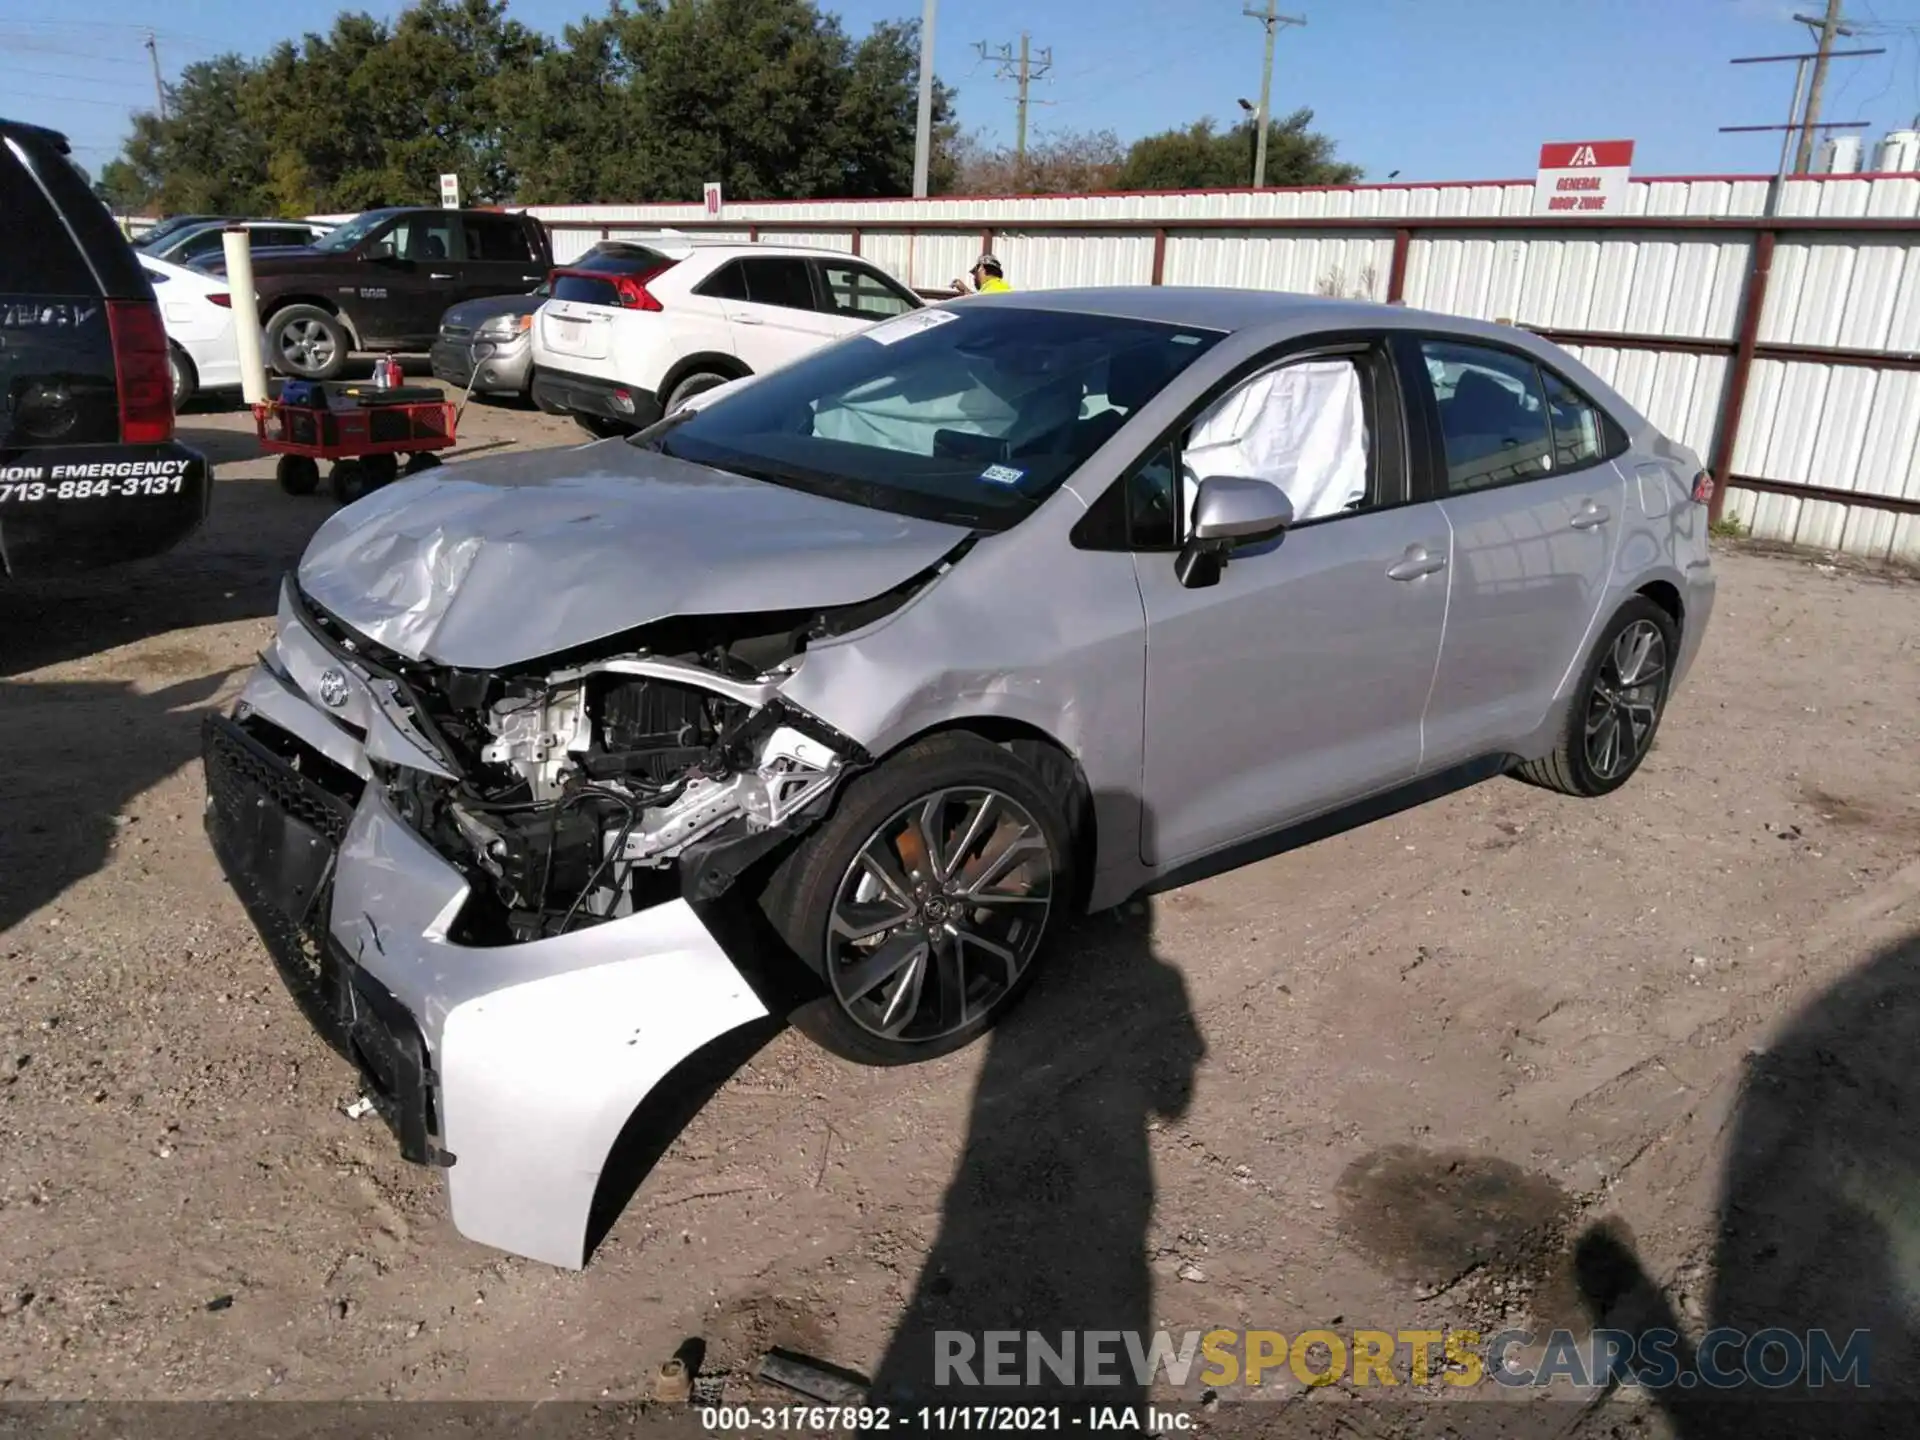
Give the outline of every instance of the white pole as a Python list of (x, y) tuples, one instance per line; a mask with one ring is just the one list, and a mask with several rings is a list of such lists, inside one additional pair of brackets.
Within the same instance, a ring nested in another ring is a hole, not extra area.
[(914, 198), (924, 198), (928, 196), (933, 102), (934, 62), (934, 40), (937, 0), (924, 0), (922, 25), (913, 191)]
[(238, 225), (228, 227), (223, 234), (223, 244), (241, 375), (243, 400), (250, 405), (262, 403), (268, 398), (260, 321), (250, 249), (250, 231)]

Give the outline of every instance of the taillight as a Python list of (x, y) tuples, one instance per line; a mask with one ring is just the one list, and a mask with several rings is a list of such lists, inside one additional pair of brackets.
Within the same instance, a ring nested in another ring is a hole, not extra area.
[(122, 443), (163, 443), (173, 437), (172, 385), (166, 336), (158, 307), (151, 301), (107, 301), (107, 311), (117, 382), (121, 436)]
[(221, 308), (231, 308), (232, 301), (230, 293), (210, 293), (206, 297), (209, 302)]
[(1714, 481), (1709, 471), (1701, 470), (1694, 478), (1691, 491), (1691, 500), (1697, 504), (1710, 504), (1714, 493)]
[(612, 277), (618, 301), (622, 307), (658, 313), (663, 308), (659, 301), (646, 287), (644, 282), (660, 272), (654, 271), (642, 276), (623, 275)]

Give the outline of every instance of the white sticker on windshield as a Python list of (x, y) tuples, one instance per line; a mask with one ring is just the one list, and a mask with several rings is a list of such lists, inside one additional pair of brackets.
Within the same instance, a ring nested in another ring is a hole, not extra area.
[(1018, 468), (996, 464), (989, 466), (982, 471), (979, 478), (994, 484), (1011, 485), (1021, 480), (1026, 472)]
[(889, 345), (924, 331), (959, 318), (955, 312), (937, 307), (928, 307), (923, 309), (909, 312), (879, 324), (864, 332), (866, 337), (880, 344)]

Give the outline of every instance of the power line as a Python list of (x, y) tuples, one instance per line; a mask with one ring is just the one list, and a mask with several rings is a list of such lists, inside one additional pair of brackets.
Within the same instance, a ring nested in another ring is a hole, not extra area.
[(1017, 88), (1016, 165), (1023, 165), (1025, 159), (1029, 103), (1048, 103), (1030, 100), (1029, 92), (1032, 81), (1042, 78), (1054, 67), (1051, 46), (1034, 53), (1030, 48), (1030, 35), (1023, 30), (1020, 37), (1017, 58), (1011, 44), (1003, 44), (998, 51), (990, 52), (985, 42), (976, 42), (975, 47), (983, 59), (997, 62), (996, 79), (1015, 79)]
[(1252, 183), (1255, 188), (1264, 188), (1266, 183), (1268, 135), (1270, 123), (1270, 100), (1276, 33), (1283, 26), (1305, 26), (1308, 21), (1303, 17), (1281, 15), (1277, 13), (1276, 0), (1266, 0), (1264, 12), (1243, 7), (1243, 14), (1261, 22), (1264, 30), (1264, 56), (1260, 99), (1256, 117), (1257, 136)]
[(52, 95), (41, 93), (21, 91), (9, 91), (10, 98), (36, 100), (60, 104), (68, 103), (87, 104), (116, 109), (126, 113), (136, 113), (139, 107), (113, 101), (107, 101), (69, 95)]
[(29, 76), (35, 78), (44, 78), (88, 84), (103, 84), (121, 86), (127, 83), (123, 77), (113, 76), (89, 76), (57, 71), (47, 71), (29, 67), (0, 63), (0, 70)]

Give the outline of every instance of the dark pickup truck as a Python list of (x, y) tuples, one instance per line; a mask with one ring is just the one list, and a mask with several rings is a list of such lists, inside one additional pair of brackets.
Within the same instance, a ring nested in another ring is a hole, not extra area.
[(0, 291), (0, 574), (10, 578), (83, 570), (162, 553), (191, 533), (207, 514), (212, 479), (203, 456), (175, 442), (167, 337), (153, 290), (127, 241), (70, 159), (68, 142), (57, 132), (0, 118)]
[(253, 263), (266, 341), (266, 362), (284, 375), (315, 381), (337, 378), (352, 352), (427, 352), (436, 339), (442, 314), (459, 301), (526, 292), (546, 278), (553, 261), (545, 227), (532, 216), (495, 211), (423, 208), (371, 209), (340, 225), (311, 247), (255, 249)]

